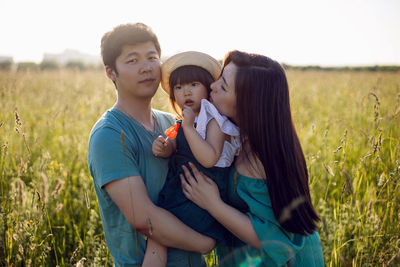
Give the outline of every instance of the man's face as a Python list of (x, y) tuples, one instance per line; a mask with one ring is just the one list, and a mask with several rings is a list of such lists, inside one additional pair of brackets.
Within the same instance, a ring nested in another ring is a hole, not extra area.
[(118, 75), (113, 70), (110, 76), (109, 71), (107, 71), (108, 76), (115, 82), (120, 96), (129, 96), (137, 98), (149, 98), (153, 97), (159, 85), (161, 77), (160, 60), (159, 55), (152, 41), (143, 43), (140, 43), (136, 45), (127, 45), (123, 46), (121, 54), (116, 60), (116, 68)]

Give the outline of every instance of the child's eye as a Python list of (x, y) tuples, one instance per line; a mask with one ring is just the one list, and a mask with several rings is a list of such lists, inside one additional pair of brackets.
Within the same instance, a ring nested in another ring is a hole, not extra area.
[(178, 90), (182, 88), (181, 85), (175, 85), (173, 89), (176, 90)]
[(159, 60), (158, 59), (158, 57), (154, 56), (149, 57), (149, 59), (153, 61)]
[(128, 63), (136, 63), (137, 61), (137, 59), (135, 58), (131, 59), (130, 60), (129, 58)]
[(192, 86), (198, 86), (200, 84), (198, 82), (194, 82), (193, 81)]

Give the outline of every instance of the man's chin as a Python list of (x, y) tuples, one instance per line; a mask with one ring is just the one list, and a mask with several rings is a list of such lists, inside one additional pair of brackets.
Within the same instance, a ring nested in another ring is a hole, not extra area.
[(142, 96), (143, 99), (152, 99), (155, 95), (157, 91), (157, 90), (157, 89), (150, 92), (144, 93)]

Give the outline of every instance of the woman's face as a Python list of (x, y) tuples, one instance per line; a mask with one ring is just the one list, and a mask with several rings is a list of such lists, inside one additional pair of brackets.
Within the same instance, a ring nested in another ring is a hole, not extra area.
[(233, 122), (237, 123), (236, 108), (235, 78), (237, 70), (237, 66), (231, 62), (225, 66), (221, 75), (220, 78), (210, 85), (212, 90), (210, 94), (210, 101), (214, 104), (221, 114), (226, 116), (232, 120)]

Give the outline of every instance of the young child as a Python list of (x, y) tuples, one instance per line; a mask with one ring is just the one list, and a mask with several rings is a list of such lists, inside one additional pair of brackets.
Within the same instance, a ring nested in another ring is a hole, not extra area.
[[(214, 105), (207, 100), (211, 91), (210, 86), (220, 75), (221, 67), (217, 60), (206, 54), (198, 52), (191, 51), (180, 53), (171, 57), (162, 65), (162, 75), (161, 86), (170, 96), (171, 103), (175, 111), (177, 111), (176, 105), (180, 108), (183, 119), (177, 122), (179, 126), (177, 136), (173, 139), (160, 136), (154, 141), (152, 149), (154, 155), (161, 157), (170, 157), (169, 170), (165, 184), (159, 195), (158, 205), (170, 211), (184, 223), (198, 232), (216, 239), (217, 243), (223, 243), (231, 237), (230, 233), (209, 214), (184, 196), (181, 186), (179, 175), (183, 173), (181, 166), (191, 162), (197, 166), (199, 170), (215, 181), (219, 188), (222, 199), (226, 199), (228, 168), (231, 164), (240, 147), (239, 136), (239, 129), (226, 117), (220, 114)], [(149, 253), (149, 245), (145, 253)]]

